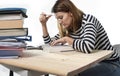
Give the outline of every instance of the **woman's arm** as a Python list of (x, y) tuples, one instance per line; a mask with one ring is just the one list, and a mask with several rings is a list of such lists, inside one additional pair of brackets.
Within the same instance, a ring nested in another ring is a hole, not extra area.
[(94, 49), (95, 48), (96, 34), (97, 33), (96, 29), (94, 25), (90, 23), (87, 23), (83, 29), (81, 30), (84, 30), (83, 37), (79, 39), (74, 39), (70, 37), (66, 37), (68, 36), (59, 39), (52, 42), (51, 45), (56, 45), (60, 43), (63, 44), (68, 43), (70, 46), (71, 44), (74, 49), (75, 50), (85, 53), (91, 53)]
[(83, 34), (82, 38), (78, 39), (76, 39), (73, 41), (73, 45), (72, 45), (74, 49), (80, 51), (84, 53), (91, 53), (94, 49), (95, 51), (95, 45), (97, 32), (96, 27), (91, 23), (87, 23), (82, 30), (85, 31), (81, 34)]
[(43, 36), (43, 37), (45, 44), (50, 44), (54, 41), (60, 39), (60, 37), (58, 33), (56, 36), (55, 34), (55, 36), (51, 38), (48, 34), (48, 36)]
[(39, 19), (42, 26), (43, 36), (44, 37), (48, 36), (49, 32), (48, 34), (47, 25), (46, 24), (48, 20), (52, 15), (46, 15), (45, 13), (41, 13), (43, 14), (40, 14), (40, 18)]
[(52, 15), (46, 15), (45, 13), (41, 13), (39, 19), (40, 22), (42, 26), (43, 37), (45, 44), (47, 44), (51, 42), (51, 40), (48, 32), (47, 25), (46, 24), (48, 20), (51, 16)]

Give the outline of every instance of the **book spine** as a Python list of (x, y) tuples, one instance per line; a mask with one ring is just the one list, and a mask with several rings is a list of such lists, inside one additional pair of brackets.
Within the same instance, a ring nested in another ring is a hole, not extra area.
[(10, 50), (0, 50), (0, 56), (22, 56), (23, 54), (23, 52), (22, 51), (14, 50), (8, 51)]

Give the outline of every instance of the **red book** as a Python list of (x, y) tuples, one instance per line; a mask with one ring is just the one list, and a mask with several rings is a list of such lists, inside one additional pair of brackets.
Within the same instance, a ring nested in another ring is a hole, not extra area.
[(8, 47), (2, 46), (4, 47), (0, 46), (0, 56), (22, 56), (23, 54), (23, 52), (24, 48), (14, 47)]

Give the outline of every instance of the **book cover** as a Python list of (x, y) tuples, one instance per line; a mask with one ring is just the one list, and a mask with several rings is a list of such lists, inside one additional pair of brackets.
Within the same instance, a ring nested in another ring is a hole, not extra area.
[(23, 8), (18, 8), (13, 7), (9, 8), (0, 8), (0, 13), (1, 15), (6, 14), (20, 14), (21, 13), (23, 17), (27, 18), (29, 16), (26, 15), (27, 9)]

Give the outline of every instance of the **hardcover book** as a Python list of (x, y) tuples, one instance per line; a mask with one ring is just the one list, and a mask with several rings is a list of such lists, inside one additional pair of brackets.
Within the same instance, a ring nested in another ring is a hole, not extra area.
[(20, 36), (27, 36), (28, 34), (28, 28), (7, 28), (5, 29), (0, 29), (0, 38), (3, 37), (7, 37)]
[(16, 58), (17, 57), (23, 56), (23, 52), (24, 48), (18, 47), (10, 47), (4, 46), (0, 46), (0, 58), (6, 58), (11, 57), (9, 58), (14, 57)]
[(23, 28), (24, 20), (22, 19), (17, 19), (15, 20), (0, 20), (0, 29), (11, 28)]
[(0, 13), (1, 15), (8, 14), (22, 14), (23, 17), (27, 18), (29, 16), (26, 15), (27, 9), (23, 8), (0, 8)]

